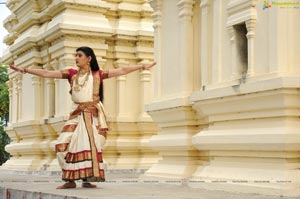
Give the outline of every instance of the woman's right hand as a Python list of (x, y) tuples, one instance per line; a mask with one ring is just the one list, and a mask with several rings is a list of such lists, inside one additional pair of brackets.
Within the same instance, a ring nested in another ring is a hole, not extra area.
[(8, 66), (13, 70), (15, 70), (15, 71), (24, 73), (24, 68), (17, 67), (12, 64)]

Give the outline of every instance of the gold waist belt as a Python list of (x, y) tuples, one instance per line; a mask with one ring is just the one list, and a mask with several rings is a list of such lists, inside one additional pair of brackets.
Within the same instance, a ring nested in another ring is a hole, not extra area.
[(101, 101), (90, 101), (88, 102), (75, 102), (73, 103), (79, 104), (75, 110), (71, 113), (70, 114), (69, 119), (72, 119), (79, 115), (82, 112), (91, 112), (94, 116), (98, 117), (98, 124), (99, 124), (102, 131), (109, 130), (110, 130), (110, 128), (108, 124), (104, 107)]

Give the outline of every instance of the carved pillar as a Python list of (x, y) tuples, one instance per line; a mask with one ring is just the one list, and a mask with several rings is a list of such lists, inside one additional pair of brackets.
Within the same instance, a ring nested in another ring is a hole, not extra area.
[(181, 73), (183, 77), (182, 88), (178, 88), (181, 90), (181, 96), (185, 97), (189, 95), (192, 90), (193, 86), (191, 79), (193, 79), (193, 41), (194, 43), (193, 36), (193, 26), (192, 21), (193, 11), (192, 9), (195, 2), (194, 0), (180, 0), (177, 4), (179, 11), (179, 16), (180, 46), (179, 50), (180, 58), (179, 56), (180, 67)]
[[(44, 84), (45, 82), (44, 91), (44, 104), (43, 102), (44, 111), (43, 118), (47, 118), (54, 117), (55, 113), (55, 84), (53, 78), (44, 78)], [(45, 45), (45, 50), (47, 54), (47, 62), (44, 66), (44, 69), (47, 70), (52, 70), (55, 68), (51, 65), (57, 65), (55, 60), (51, 62), (52, 58), (52, 55), (50, 51), (51, 43), (47, 42)]]
[[(120, 121), (125, 120), (128, 114), (126, 107), (126, 77), (127, 79), (126, 75), (122, 75), (124, 76), (120, 76), (116, 77), (117, 85), (117, 120)], [(124, 66), (127, 66), (129, 63), (126, 61), (122, 59), (120, 59), (115, 62), (114, 61), (114, 66), (117, 68)]]
[(15, 76), (13, 77), (12, 78), (13, 83), (12, 92), (12, 108), (11, 112), (12, 117), (11, 122), (12, 124), (17, 122), (18, 108), (18, 94), (17, 81), (17, 77)]
[(224, 40), (223, 39), (222, 35), (223, 29), (223, 19), (224, 21), (223, 15), (223, 11), (222, 13), (224, 1), (214, 0), (212, 0), (211, 4), (212, 8), (212, 26), (213, 31), (211, 32), (212, 36), (212, 56), (213, 56), (211, 68), (212, 72), (212, 84), (219, 84), (224, 80), (222, 75), (224, 68), (223, 69), (224, 64), (224, 60), (222, 56), (223, 45), (222, 45)]
[(22, 100), (21, 102), (22, 98), (22, 75), (23, 74), (19, 73), (16, 76), (16, 81), (17, 97), (17, 120), (18, 122), (22, 121)]
[(54, 129), (53, 125), (47, 124), (41, 126), (43, 134), (43, 140), (42, 140), (39, 142), (40, 150), (43, 156), (40, 167), (41, 170), (53, 171), (57, 171), (59, 170), (58, 167), (59, 167), (58, 162), (56, 157), (55, 146), (55, 142), (57, 138), (57, 133), (59, 133), (61, 128), (60, 127), (58, 132), (57, 129)]
[(155, 60), (157, 61), (157, 65), (155, 66), (153, 71), (154, 83), (153, 82), (154, 88), (153, 99), (154, 101), (158, 101), (161, 97), (161, 79), (162, 55), (163, 57), (162, 50), (162, 40), (161, 42), (162, 34), (161, 30), (162, 22), (162, 11), (163, 1), (161, 0), (148, 0), (149, 5), (150, 4), (153, 9), (153, 15), (154, 41), (155, 39), (154, 46), (154, 52)]
[(13, 106), (12, 102), (13, 103), (12, 99), (13, 95), (13, 80), (11, 77), (7, 82), (9, 94), (9, 119), (8, 123), (11, 124), (12, 120), (12, 110)]
[(211, 49), (211, 42), (212, 36), (211, 38), (212, 32), (211, 25), (211, 0), (202, 0), (200, 4), (201, 10), (201, 61), (201, 72), (202, 90), (204, 90), (207, 85), (211, 83)]
[[(62, 118), (60, 117), (65, 117), (69, 114), (71, 101), (69, 92), (70, 88), (70, 86), (67, 80), (65, 79), (59, 79), (55, 78), (54, 80), (55, 88), (55, 117)], [(75, 58), (71, 58), (71, 55), (64, 55), (66, 56), (62, 57), (58, 60), (58, 59), (54, 62), (52, 66), (53, 66), (54, 70), (59, 70), (65, 68), (65, 66), (72, 66)]]
[(58, 98), (59, 90), (59, 79), (56, 79), (55, 77), (54, 81), (55, 93), (54, 91), (55, 95), (55, 109), (54, 107), (55, 111), (55, 117), (58, 117), (59, 115), (59, 109), (60, 111), (59, 106), (59, 96)]
[[(151, 149), (148, 144), (151, 137), (157, 133), (158, 129), (157, 124), (153, 122), (151, 117), (150, 116), (145, 110), (145, 104), (149, 103), (151, 100), (153, 95), (151, 87), (151, 72), (148, 70), (141, 70), (140, 73), (140, 96), (139, 100), (140, 106), (140, 112), (137, 122), (138, 120), (137, 127), (137, 131), (139, 134), (139, 141), (137, 142), (144, 143), (139, 146), (139, 152), (140, 152), (139, 156), (140, 160), (138, 164), (140, 169), (141, 168), (148, 168), (157, 162), (159, 156), (157, 152)], [(144, 60), (139, 63), (144, 64), (149, 64), (150, 62), (146, 60)]]
[(41, 95), (41, 77), (37, 76), (32, 76), (31, 78), (32, 82), (33, 94), (34, 105), (33, 110), (34, 108), (33, 115), (34, 120), (39, 120), (41, 115), (41, 100), (43, 97)]
[(256, 19), (250, 19), (246, 21), (246, 25), (248, 33), (247, 32), (248, 46), (248, 67), (247, 76), (251, 76), (255, 75), (254, 60), (254, 43), (255, 35)]
[[(140, 73), (140, 102), (139, 100), (140, 106), (140, 113), (138, 121), (152, 121), (150, 116), (146, 113), (144, 108), (145, 104), (149, 103), (151, 99), (152, 95), (151, 90), (151, 72), (148, 70), (141, 70)], [(147, 64), (151, 63), (151, 62), (144, 60), (139, 63), (141, 64)]]
[[(45, 78), (45, 95), (44, 100), (45, 98), (44, 105), (44, 118), (46, 118), (53, 117), (55, 113), (55, 83), (53, 78)], [(53, 70), (53, 68), (49, 65), (48, 65), (44, 68), (47, 70)]]

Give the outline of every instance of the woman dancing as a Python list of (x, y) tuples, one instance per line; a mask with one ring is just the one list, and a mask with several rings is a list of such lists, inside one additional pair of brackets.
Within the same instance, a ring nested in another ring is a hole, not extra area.
[(57, 187), (59, 189), (76, 188), (76, 180), (82, 180), (82, 187), (93, 188), (98, 187), (90, 182), (101, 182), (105, 181), (105, 177), (103, 167), (102, 148), (106, 142), (107, 132), (110, 128), (107, 122), (105, 111), (103, 105), (103, 80), (109, 78), (124, 75), (139, 69), (148, 70), (157, 63), (128, 66), (121, 67), (117, 69), (108, 69), (104, 70), (100, 69), (95, 55), (93, 49), (84, 46), (76, 49), (76, 57), (75, 59), (78, 70), (72, 68), (50, 71), (52, 70), (20, 68), (10, 64), (10, 68), (18, 72), (27, 73), (47, 78), (55, 78), (68, 79), (71, 88), (69, 92), (71, 94), (72, 104), (71, 111), (68, 119), (65, 123), (63, 128), (55, 144), (55, 149), (59, 164), (62, 170), (62, 179), (66, 183)]

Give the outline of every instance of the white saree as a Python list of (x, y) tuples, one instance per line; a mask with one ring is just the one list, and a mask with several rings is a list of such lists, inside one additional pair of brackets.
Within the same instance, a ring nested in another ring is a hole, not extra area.
[[(99, 99), (99, 87), (102, 82), (103, 77), (103, 71), (101, 70), (94, 72), (92, 70), (85, 85), (77, 92), (75, 88), (75, 79), (77, 75), (77, 70), (71, 69), (61, 70), (64, 78), (68, 78), (71, 86), (72, 104), (71, 112), (68, 120), (65, 124), (57, 140), (55, 147), (59, 164), (62, 169), (62, 180), (66, 181), (77, 180), (81, 179), (90, 182), (101, 181), (105, 181), (104, 169), (103, 168), (102, 149), (106, 142), (106, 131), (110, 129), (107, 122), (105, 112), (103, 105)], [(82, 84), (86, 76), (78, 77), (79, 84)]]

